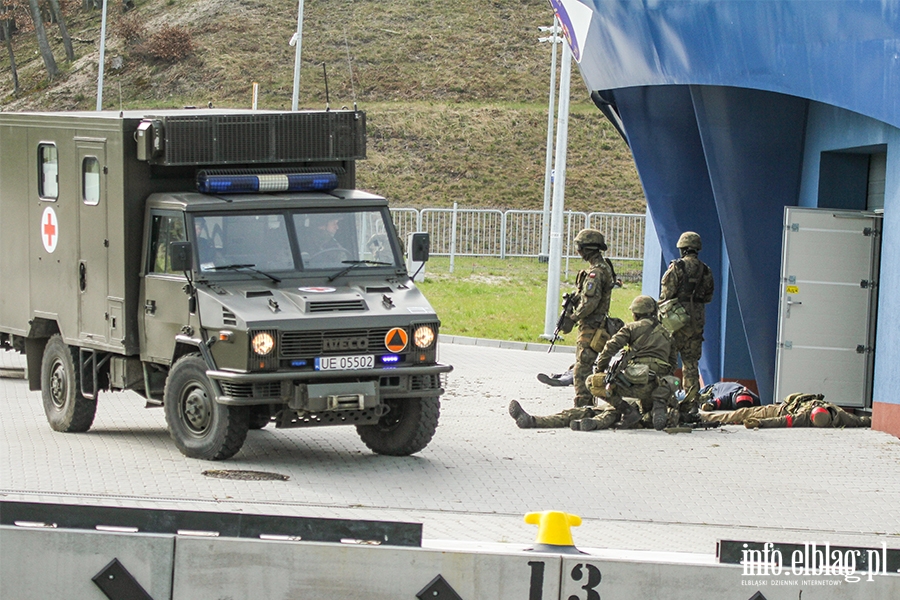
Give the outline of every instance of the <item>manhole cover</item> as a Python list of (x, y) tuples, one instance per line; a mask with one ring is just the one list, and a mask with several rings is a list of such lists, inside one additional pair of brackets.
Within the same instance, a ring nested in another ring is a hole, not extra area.
[(272, 480), (283, 481), (287, 481), (290, 477), (281, 474), (257, 471), (243, 470), (206, 470), (201, 473), (205, 476), (214, 478), (247, 481), (268, 481)]

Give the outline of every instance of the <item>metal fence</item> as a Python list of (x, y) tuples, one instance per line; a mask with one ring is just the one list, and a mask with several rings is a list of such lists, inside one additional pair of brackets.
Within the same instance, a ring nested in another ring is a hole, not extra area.
[[(537, 257), (541, 254), (542, 240), (543, 210), (512, 210), (480, 209), (396, 208), (391, 210), (393, 221), (399, 235), (404, 240), (409, 232), (429, 232), (431, 239), (431, 254), (456, 256)], [(609, 250), (603, 254), (613, 260), (643, 261), (645, 215), (606, 213), (588, 213), (568, 211), (564, 213), (563, 238), (563, 258), (577, 258), (573, 240), (580, 229), (592, 228), (604, 232)]]

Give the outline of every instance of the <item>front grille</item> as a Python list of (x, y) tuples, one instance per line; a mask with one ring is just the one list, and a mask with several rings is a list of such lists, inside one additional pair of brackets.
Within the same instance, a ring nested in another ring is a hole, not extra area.
[(430, 390), (439, 389), (441, 386), (440, 378), (439, 374), (434, 374), (430, 375), (415, 375), (410, 377), (410, 390), (413, 391)]
[(249, 383), (239, 383), (224, 381), (219, 382), (224, 395), (233, 398), (277, 398), (281, 396), (281, 382)]
[(286, 359), (297, 358), (306, 358), (316, 356), (332, 354), (350, 354), (357, 353), (339, 349), (325, 352), (324, 347), (324, 339), (334, 339), (366, 337), (368, 345), (368, 352), (373, 353), (385, 352), (384, 339), (390, 328), (378, 328), (374, 329), (344, 330), (308, 332), (285, 332), (281, 333), (280, 348), (281, 357)]
[(355, 300), (337, 301), (326, 301), (310, 302), (308, 306), (308, 313), (337, 312), (343, 312), (364, 311), (366, 308), (364, 301), (361, 299), (353, 299)]

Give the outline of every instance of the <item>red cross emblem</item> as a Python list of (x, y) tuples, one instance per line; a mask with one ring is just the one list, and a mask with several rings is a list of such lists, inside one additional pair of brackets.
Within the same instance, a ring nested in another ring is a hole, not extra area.
[(41, 237), (45, 250), (49, 253), (53, 253), (57, 245), (59, 234), (59, 230), (57, 217), (52, 207), (48, 206), (44, 211), (41, 220)]

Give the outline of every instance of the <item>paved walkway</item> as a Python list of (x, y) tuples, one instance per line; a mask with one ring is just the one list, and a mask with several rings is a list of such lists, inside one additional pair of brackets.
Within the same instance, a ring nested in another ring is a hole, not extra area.
[[(24, 379), (0, 379), (0, 497), (16, 500), (223, 511), (265, 512), (270, 514), (422, 522), (425, 544), (533, 543), (537, 528), (523, 522), (525, 512), (559, 509), (582, 516), (583, 524), (572, 531), (577, 547), (589, 549), (647, 550), (713, 555), (719, 539), (874, 546), (900, 547), (900, 439), (872, 430), (748, 430), (738, 427), (673, 435), (652, 431), (574, 432), (567, 430), (518, 430), (506, 411), (510, 399), (518, 399), (533, 414), (548, 414), (571, 405), (572, 388), (547, 388), (536, 382), (535, 373), (565, 370), (573, 356), (564, 348), (552, 354), (453, 337), (441, 344), (441, 360), (456, 366), (449, 377), (437, 435), (424, 452), (403, 459), (370, 454), (351, 427), (251, 431), (243, 449), (230, 461), (215, 463), (183, 458), (168, 438), (162, 409), (145, 409), (136, 393), (102, 394), (93, 428), (86, 434), (52, 433), (43, 414), (39, 392), (30, 392)], [(289, 475), (288, 481), (239, 481), (208, 478), (201, 473), (208, 469), (248, 469)], [(24, 357), (0, 350), (0, 369), (24, 366)]]

